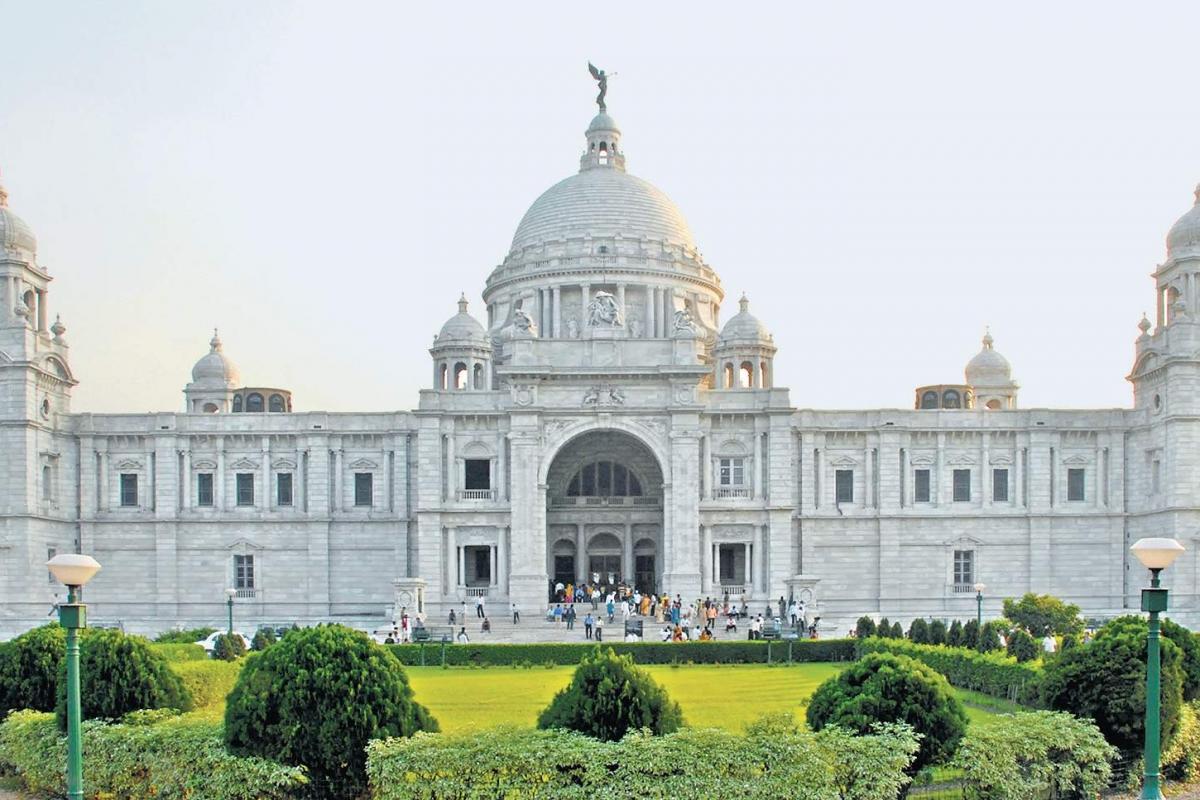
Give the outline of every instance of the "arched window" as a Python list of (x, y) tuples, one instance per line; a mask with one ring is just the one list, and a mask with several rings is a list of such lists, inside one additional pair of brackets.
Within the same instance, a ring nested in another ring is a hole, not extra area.
[(608, 163), (609, 155), (607, 144), (606, 142), (601, 142), (599, 148), (599, 164), (604, 165)]
[(448, 365), (444, 363), (439, 368), (438, 388), (444, 391), (449, 388), (448, 377)]
[(583, 466), (572, 478), (568, 485), (566, 493), (568, 497), (638, 497), (644, 495), (641, 483), (634, 473), (618, 462), (598, 461)]
[(219, 409), (217, 405), (211, 402), (204, 404), (202, 409), (203, 413), (218, 413)]
[(42, 496), (43, 500), (51, 500), (53, 496), (52, 485), (52, 471), (49, 465), (42, 466)]
[(768, 362), (764, 360), (760, 364), (759, 372), (760, 388), (770, 388), (769, 379)]
[(457, 390), (463, 390), (467, 388), (468, 372), (466, 364), (462, 362), (457, 362), (454, 368), (454, 388)]
[(269, 399), (268, 408), (269, 412), (279, 413), (285, 411), (285, 402), (283, 397), (278, 394), (272, 394)]
[(243, 398), (240, 394), (234, 396), (232, 403), (232, 411), (235, 413), (241, 413), (243, 410)]
[(739, 384), (741, 388), (754, 388), (754, 368), (752, 362), (742, 362), (739, 372)]
[(245, 407), (246, 412), (255, 413), (264, 411), (264, 398), (260, 393), (254, 392), (246, 396)]
[(938, 409), (938, 395), (936, 391), (927, 391), (922, 394), (920, 409)]
[(1000, 400), (996, 399), (992, 399), (986, 402), (986, 408), (989, 410), (999, 410), (1002, 408)]
[(735, 384), (735, 377), (733, 363), (726, 363), (724, 369), (724, 375), (723, 388), (734, 388)]
[(472, 385), (475, 390), (482, 390), (485, 388), (484, 383), (484, 373), (482, 364), (474, 364), (473, 373)]
[(956, 409), (961, 408), (961, 396), (957, 390), (949, 389), (943, 393), (943, 398), (942, 407), (948, 409)]

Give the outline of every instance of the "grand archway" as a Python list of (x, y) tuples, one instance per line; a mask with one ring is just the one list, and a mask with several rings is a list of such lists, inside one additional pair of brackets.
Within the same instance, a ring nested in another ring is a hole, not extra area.
[(591, 431), (574, 438), (559, 450), (547, 471), (547, 572), (551, 577), (551, 596), (559, 584), (629, 585), (646, 592), (661, 590), (663, 566), (663, 472), (655, 455), (642, 441), (628, 433), (612, 429)]

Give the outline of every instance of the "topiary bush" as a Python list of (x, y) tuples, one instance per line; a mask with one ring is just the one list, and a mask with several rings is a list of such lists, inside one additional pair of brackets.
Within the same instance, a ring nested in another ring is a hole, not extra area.
[[(1047, 707), (1094, 720), (1109, 743), (1121, 750), (1123, 757), (1130, 760), (1140, 756), (1144, 737), (1145, 689), (1148, 629), (1144, 618), (1130, 615), (1112, 620), (1099, 629), (1093, 641), (1087, 645), (1067, 650), (1046, 664), (1042, 682), (1042, 697)], [(1183, 679), (1180, 650), (1169, 638), (1161, 639), (1161, 741), (1164, 747), (1171, 741), (1177, 728), (1183, 692)]]
[(946, 643), (949, 646), (957, 647), (962, 645), (963, 635), (963, 628), (962, 623), (958, 620), (953, 620), (947, 632)]
[(246, 651), (245, 643), (240, 635), (224, 633), (218, 636), (214, 641), (212, 657), (219, 660), (228, 661), (233, 661), (245, 655)]
[(169, 631), (159, 634), (153, 641), (157, 644), (192, 644), (197, 643), (207, 638), (210, 634), (215, 633), (217, 629), (210, 627), (202, 627), (200, 628), (188, 629), (176, 631)]
[(900, 622), (896, 621), (892, 626), (890, 638), (897, 639), (904, 639), (904, 633)]
[(986, 653), (1001, 650), (1002, 648), (1000, 636), (1007, 633), (1007, 625), (996, 620), (992, 620), (984, 624), (979, 633), (976, 650)]
[(920, 748), (908, 772), (914, 775), (927, 765), (943, 763), (953, 755), (966, 730), (967, 718), (963, 707), (945, 678), (929, 667), (910, 658), (884, 653), (871, 653), (819, 686), (811, 698), (807, 712), (807, 725), (816, 732), (833, 724), (864, 735), (880, 723), (902, 722), (910, 726), (921, 737)]
[(980, 630), (980, 625), (976, 619), (971, 619), (964, 623), (960, 642), (960, 646), (973, 649), (978, 649)]
[[(88, 629), (80, 638), (80, 671), (82, 714), (84, 719), (119, 719), (129, 712), (142, 709), (171, 708), (186, 712), (192, 708), (191, 698), (180, 678), (170, 669), (168, 661), (143, 637), (127, 635), (118, 630), (102, 630)], [(61, 730), (66, 728), (66, 664), (64, 659), (59, 666), (56, 696), (55, 713)]]
[(1036, 660), (1039, 654), (1039, 647), (1031, 635), (1024, 630), (1018, 628), (1009, 635), (1006, 652), (1020, 663)]
[(887, 617), (883, 617), (878, 624), (876, 630), (876, 636), (883, 638), (890, 638), (892, 635), (891, 623)]
[(39, 627), (26, 632), (0, 647), (0, 720), (13, 709), (31, 709), (41, 711), (51, 711), (55, 709), (58, 675), (65, 651), (65, 630), (55, 623)]
[(928, 634), (929, 632), (929, 644), (934, 645), (943, 645), (947, 644), (947, 629), (943, 620), (934, 620), (929, 625)]
[(364, 634), (339, 625), (323, 625), (290, 631), (280, 642), (248, 658), (226, 703), (225, 741), (234, 753), (260, 756), (288, 764), (306, 766), (310, 780), (303, 797), (353, 800), (366, 789), (365, 749), (369, 740), (387, 737), (407, 737), (419, 731), (438, 731), (437, 723), (423, 706), (415, 701), (402, 665), (383, 647), (374, 643)]
[(538, 728), (560, 728), (579, 732), (603, 741), (618, 741), (632, 730), (648, 729), (652, 734), (659, 735), (675, 732), (682, 724), (682, 713), (678, 704), (670, 700), (666, 692), (643, 670), (634, 665), (632, 657), (617, 655), (611, 649), (596, 649), (582, 660), (569, 685), (557, 693), (549, 705), (538, 717)]
[(1181, 653), (1181, 665), (1184, 680), (1183, 691), (1185, 701), (1190, 701), (1200, 697), (1200, 642), (1195, 634), (1185, 627), (1168, 619), (1161, 619), (1161, 633), (1163, 637), (1168, 638), (1178, 647)]
[(908, 639), (913, 642), (919, 644), (929, 644), (929, 626), (925, 619), (921, 618), (917, 618), (912, 621), (908, 633)]
[(876, 634), (876, 624), (869, 616), (862, 616), (857, 621), (855, 629), (855, 637), (861, 639), (868, 638)]
[(276, 642), (277, 638), (273, 630), (266, 628), (260, 628), (255, 634), (251, 643), (251, 650), (258, 652), (263, 650)]
[(952, 686), (968, 689), (1001, 699), (1005, 699), (1025, 705), (1036, 705), (1039, 701), (1039, 686), (1043, 671), (1037, 662), (1020, 664), (1002, 651), (984, 654), (970, 648), (912, 644), (906, 641), (891, 641), (877, 637), (859, 642), (858, 651), (860, 656), (873, 652), (882, 652), (909, 657), (919, 661), (945, 677)]

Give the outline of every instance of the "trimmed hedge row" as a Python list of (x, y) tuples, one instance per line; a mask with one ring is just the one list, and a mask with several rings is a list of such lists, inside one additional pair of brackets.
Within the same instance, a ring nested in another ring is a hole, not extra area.
[(946, 677), (952, 685), (1033, 707), (1040, 705), (1039, 686), (1042, 675), (1041, 668), (1030, 663), (1018, 663), (1014, 658), (998, 653), (981, 653), (968, 648), (918, 644), (903, 640), (872, 637), (858, 642), (857, 652), (859, 656), (874, 652), (886, 652), (908, 656), (926, 664)]
[[(699, 664), (720, 663), (725, 664), (799, 662), (842, 662), (855, 660), (855, 642), (851, 639), (831, 640), (727, 641), (671, 643), (651, 642), (629, 643), (617, 641), (600, 643), (604, 648), (631, 655), (637, 664), (695, 663)], [(571, 666), (579, 664), (584, 655), (599, 645), (588, 643), (493, 644), (445, 644), (445, 664), (449, 666), (501, 666), (550, 663)], [(442, 643), (389, 645), (393, 654), (406, 666), (421, 666), (424, 647), (424, 666), (434, 666), (442, 664)]]
[(203, 661), (191, 661), (175, 662), (170, 664), (171, 671), (179, 676), (192, 699), (194, 709), (201, 710), (218, 706), (223, 708), (226, 698), (233, 688), (243, 665), (241, 661), (231, 662), (207, 659)]
[(872, 736), (853, 736), (834, 727), (817, 734), (797, 731), (794, 725), (767, 724), (764, 728), (739, 735), (717, 730), (685, 730), (659, 737), (632, 733), (618, 742), (604, 742), (573, 732), (510, 728), (458, 737), (418, 733), (410, 739), (374, 740), (367, 746), (367, 770), (372, 800), (441, 800), (445, 798), (503, 797), (530, 800), (645, 800), (649, 798), (700, 798), (733, 797), (757, 800), (798, 797), (808, 800), (893, 800), (908, 781), (904, 771), (917, 749), (916, 737), (908, 726), (888, 726)]
[[(83, 725), (84, 753), (84, 781), (89, 793), (118, 800), (209, 798), (213, 800), (287, 800), (308, 781), (302, 768), (279, 765), (266, 759), (237, 757), (225, 751), (220, 724), (169, 721), (158, 724), (110, 724), (88, 720)], [(19, 710), (0, 725), (0, 768), (19, 775), (30, 792), (65, 797), (66, 741), (57, 730), (53, 714)]]
[(209, 656), (200, 644), (192, 643), (151, 643), (151, 649), (160, 654), (169, 662), (177, 662), (200, 661), (208, 660)]

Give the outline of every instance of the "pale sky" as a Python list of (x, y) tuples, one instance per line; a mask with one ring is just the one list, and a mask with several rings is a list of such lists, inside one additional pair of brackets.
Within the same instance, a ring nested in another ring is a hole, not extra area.
[(806, 408), (910, 407), (918, 384), (958, 381), (987, 324), (1021, 384), (1021, 406), (1105, 407), (1130, 405), (1129, 371), (1140, 314), (1154, 311), (1151, 273), (1164, 257), (1165, 232), (1191, 206), (1200, 171), (1200, 108), (1195, 87), (1200, 4), (1001, 3), (779, 3), (550, 3), (0, 2), (0, 167), (12, 208), (38, 233), (40, 262), (54, 275), (49, 306), (68, 326), (76, 412), (182, 410), (182, 390), (216, 325), (246, 384), (290, 387), (298, 411), (411, 409), (432, 377), (427, 347), (464, 290), (481, 320), (483, 280), (506, 253), (520, 216), (543, 190), (576, 170), (595, 96), (587, 59), (610, 71), (609, 111), (621, 124), (629, 171), (661, 187), (679, 205), (726, 290), (725, 320), (743, 291), (777, 340), (776, 385), (790, 386), (793, 405)]

